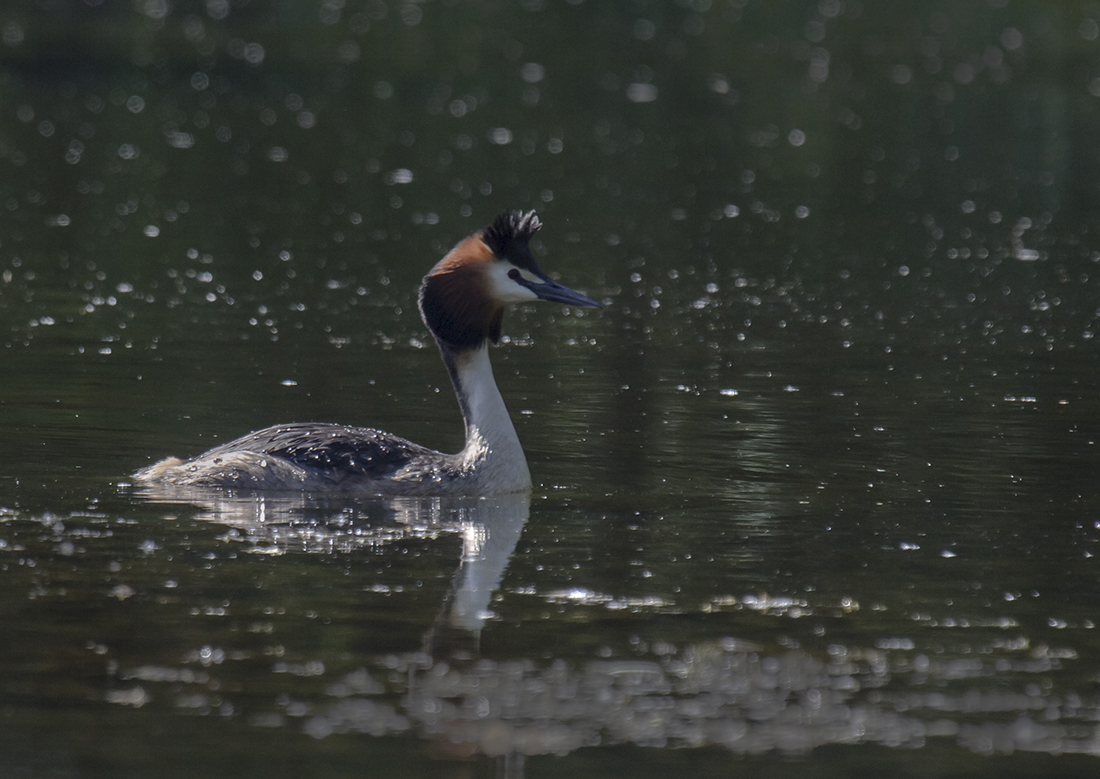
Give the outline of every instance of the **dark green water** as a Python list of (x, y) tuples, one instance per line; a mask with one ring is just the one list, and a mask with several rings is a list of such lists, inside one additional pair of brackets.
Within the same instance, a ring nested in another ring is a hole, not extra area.
[[(1100, 772), (1100, 487), (1100, 365), (1094, 336), (1100, 327), (1100, 6), (1073, 3), (649, 2), (136, 2), (40, 0), (0, 8), (0, 774), (5, 777), (312, 776), (1093, 776)], [(533, 305), (509, 312), (493, 365), (532, 466), (531, 500), (462, 501), (139, 493), (127, 484), (130, 472), (166, 454), (187, 456), (269, 423), (316, 420), (376, 426), (442, 449), (458, 449), (463, 431), (445, 373), (414, 306), (418, 279), (455, 242), (508, 208), (537, 208), (545, 224), (534, 247), (544, 269), (605, 304), (597, 313)]]

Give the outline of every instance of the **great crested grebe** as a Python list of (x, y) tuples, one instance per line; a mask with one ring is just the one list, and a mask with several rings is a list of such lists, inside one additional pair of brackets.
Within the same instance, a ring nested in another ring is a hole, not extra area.
[(498, 216), (491, 225), (460, 241), (424, 278), (418, 296), (422, 318), (435, 339), (454, 387), (465, 423), (465, 446), (457, 454), (444, 454), (380, 430), (332, 424), (294, 423), (265, 428), (215, 448), (191, 460), (167, 458), (133, 474), (138, 483), (187, 487), (215, 487), (257, 490), (353, 491), (390, 495), (488, 495), (529, 491), (532, 484), (524, 453), (493, 376), (487, 343), (499, 341), (505, 304), (543, 299), (578, 307), (599, 308), (597, 301), (555, 282), (539, 269), (529, 249), (530, 238), (542, 227), (535, 213), (515, 211)]

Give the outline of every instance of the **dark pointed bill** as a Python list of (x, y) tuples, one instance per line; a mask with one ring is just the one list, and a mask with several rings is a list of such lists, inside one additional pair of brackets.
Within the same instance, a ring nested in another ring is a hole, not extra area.
[(573, 290), (546, 277), (543, 277), (543, 283), (539, 283), (522, 280), (517, 280), (533, 292), (541, 299), (578, 307), (595, 308), (602, 308), (601, 304), (577, 291)]

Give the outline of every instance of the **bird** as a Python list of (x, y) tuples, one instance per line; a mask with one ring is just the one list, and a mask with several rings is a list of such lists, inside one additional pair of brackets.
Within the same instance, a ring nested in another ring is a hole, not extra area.
[(542, 300), (583, 308), (602, 308), (596, 300), (556, 282), (538, 267), (528, 244), (542, 225), (535, 212), (514, 210), (498, 215), (492, 223), (461, 240), (423, 277), (417, 298), (422, 319), (434, 338), (454, 388), (465, 426), (465, 444), (459, 452), (449, 455), (377, 429), (326, 423), (291, 423), (267, 427), (214, 448), (190, 460), (169, 457), (133, 473), (135, 484), (161, 487), (363, 493), (396, 496), (484, 496), (531, 492), (532, 482), (524, 452), (493, 375), (488, 347), (501, 339), (503, 314), (507, 305)]

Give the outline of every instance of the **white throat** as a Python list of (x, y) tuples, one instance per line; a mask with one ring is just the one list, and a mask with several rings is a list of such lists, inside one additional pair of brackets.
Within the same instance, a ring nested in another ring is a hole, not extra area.
[(479, 482), (491, 484), (499, 491), (528, 491), (531, 486), (530, 474), (522, 448), (511, 419), (495, 381), (488, 354), (489, 346), (486, 342), (476, 348), (456, 354), (451, 359), (455, 388), (465, 420), (466, 442), (460, 456), (465, 467), (477, 472), (475, 479)]

